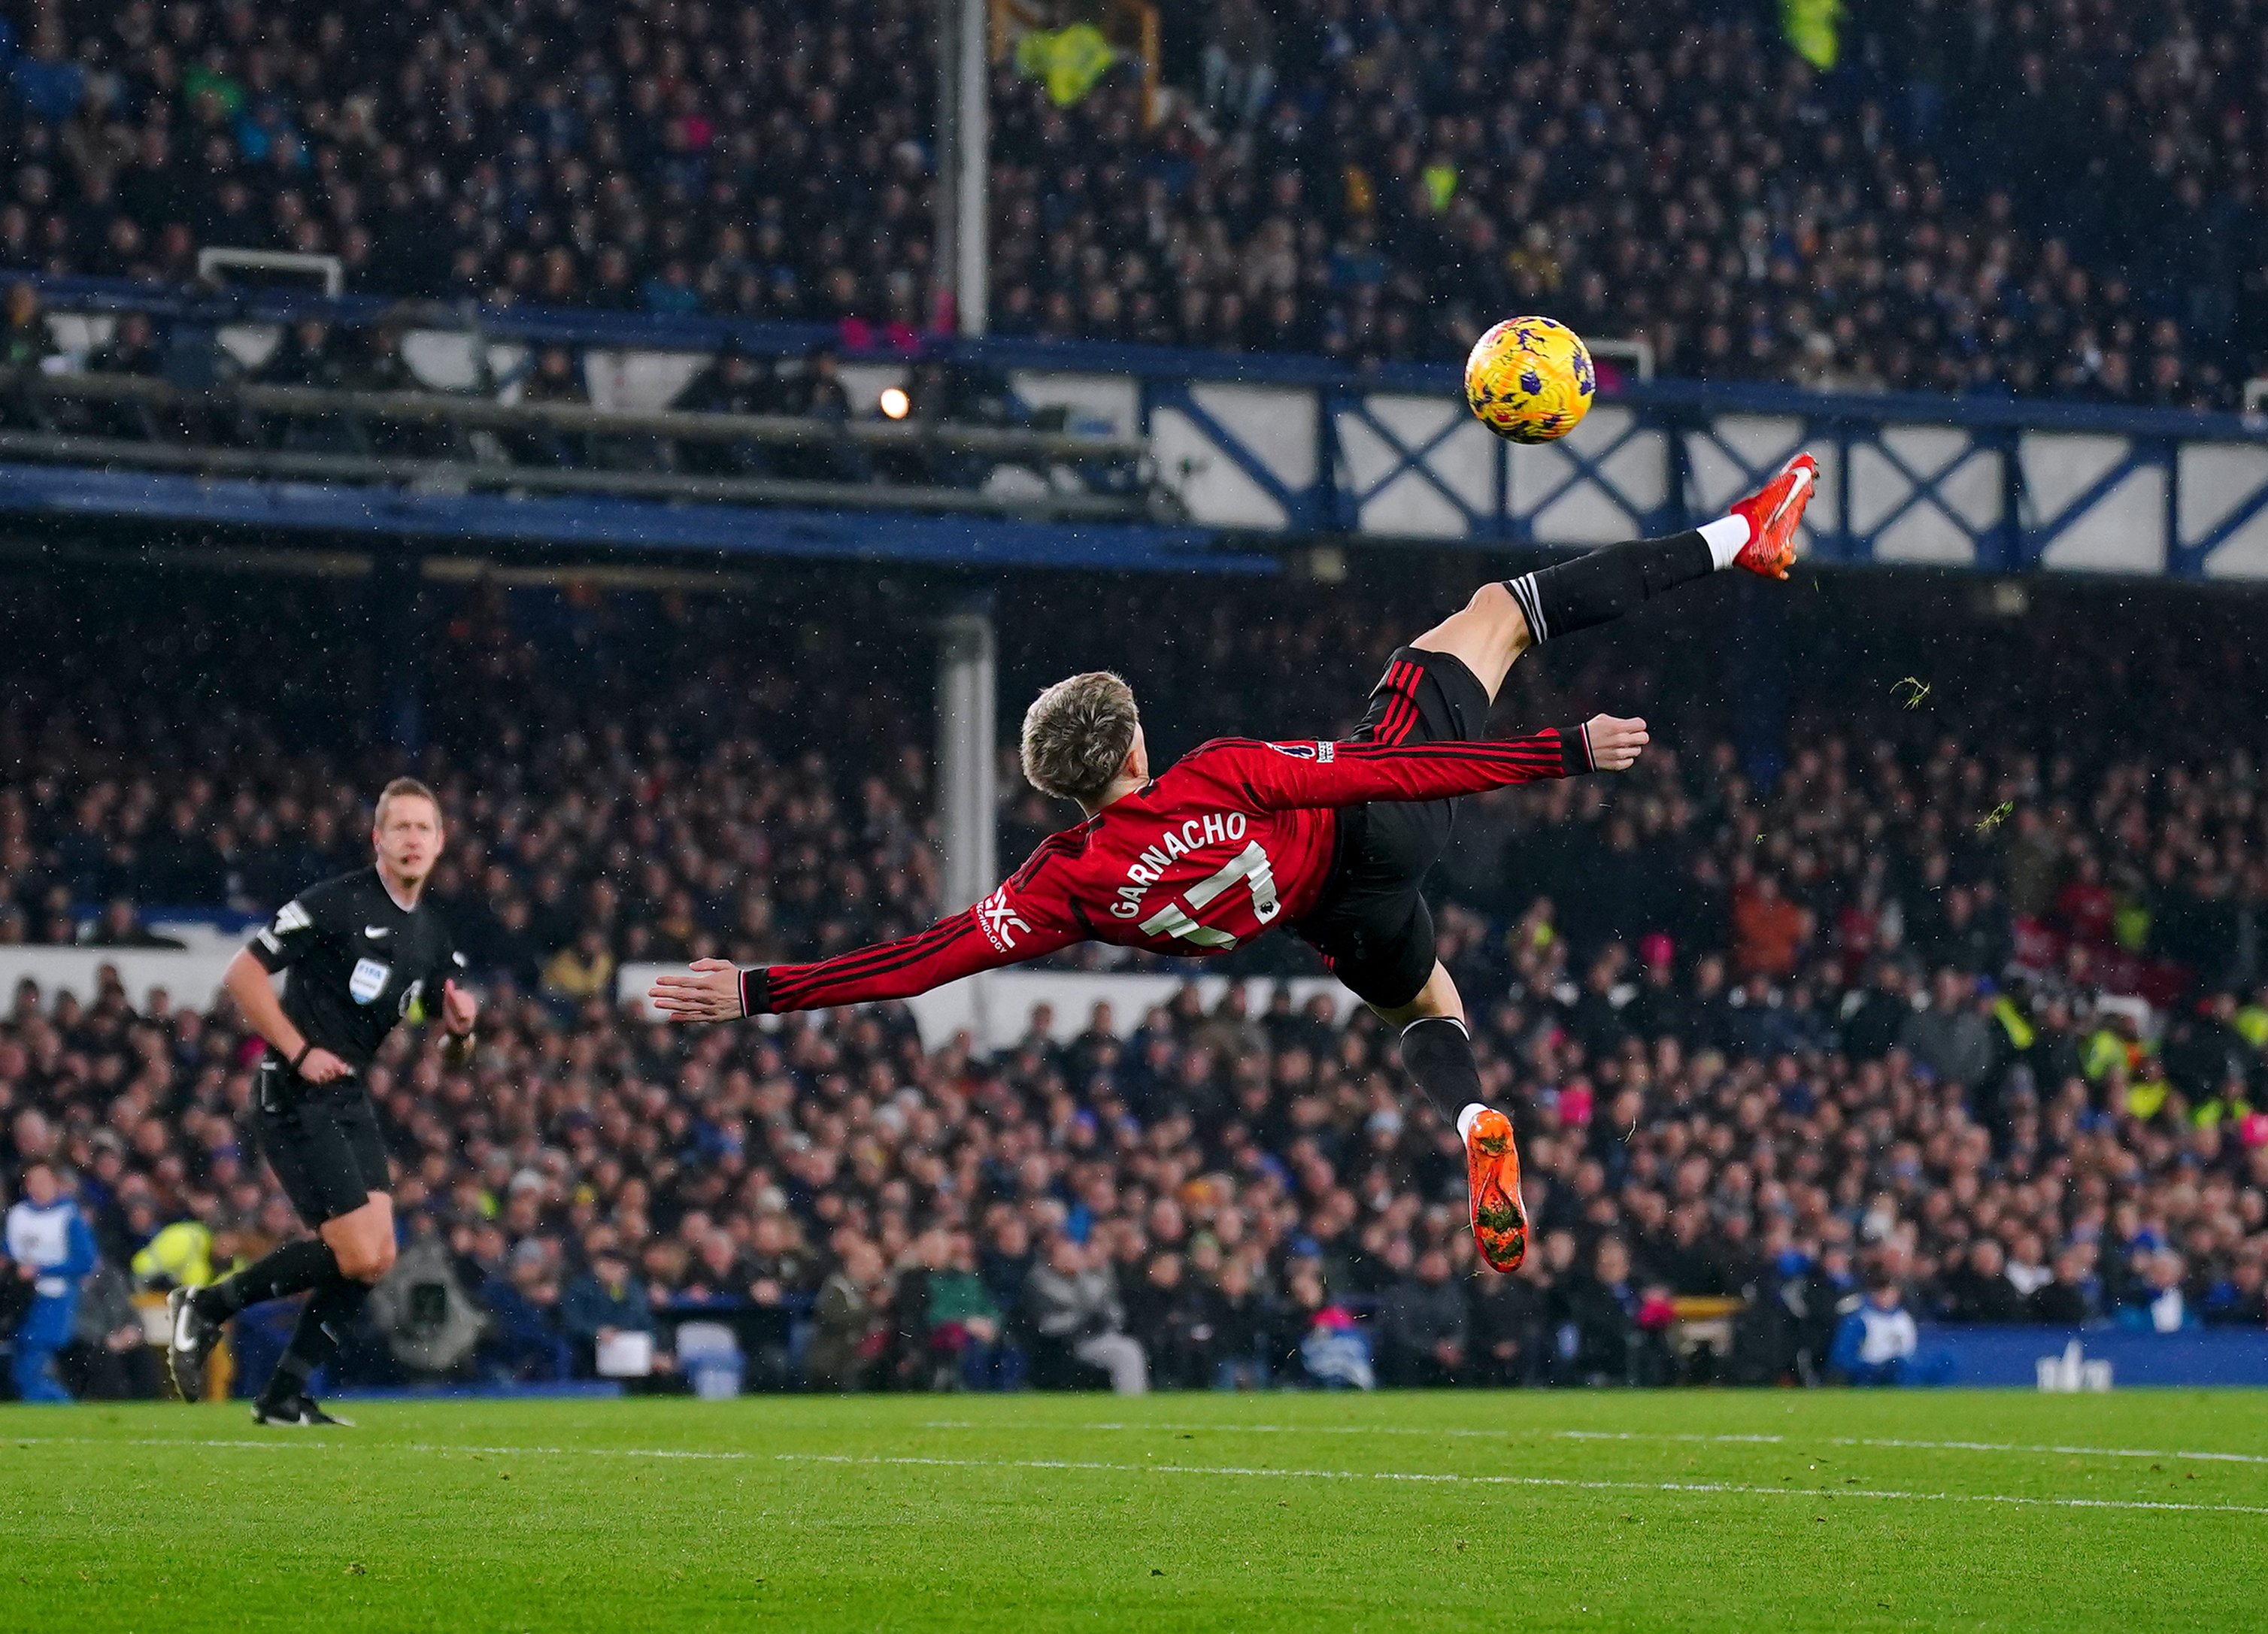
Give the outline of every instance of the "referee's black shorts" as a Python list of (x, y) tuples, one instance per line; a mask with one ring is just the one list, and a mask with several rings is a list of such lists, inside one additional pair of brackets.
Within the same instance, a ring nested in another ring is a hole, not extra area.
[[(1408, 1004), (1425, 985), (1435, 964), (1434, 926), (1419, 887), (1451, 835), (1454, 801), (1376, 802), (1341, 810), (1332, 873), (1316, 908), (1295, 927), (1339, 980), (1366, 1002), (1388, 1010)], [(1491, 704), (1484, 688), (1462, 659), (1405, 646), (1397, 650), (1373, 694), (1354, 741), (1399, 744), (1482, 740)]]
[(312, 1229), (364, 1206), (372, 1192), (391, 1191), (387, 1153), (367, 1092), (356, 1077), (311, 1086), (272, 1057), (258, 1069), (254, 1122), (261, 1152), (304, 1223)]

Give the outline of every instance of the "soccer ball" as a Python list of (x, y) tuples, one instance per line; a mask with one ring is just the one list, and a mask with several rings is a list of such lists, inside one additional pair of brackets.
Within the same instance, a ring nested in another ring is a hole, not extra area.
[(1463, 376), (1468, 401), (1474, 414), (1496, 434), (1518, 444), (1538, 444), (1563, 437), (1584, 417), (1595, 391), (1595, 371), (1583, 340), (1565, 325), (1542, 317), (1518, 317), (1498, 323), (1479, 338), (1468, 357)]

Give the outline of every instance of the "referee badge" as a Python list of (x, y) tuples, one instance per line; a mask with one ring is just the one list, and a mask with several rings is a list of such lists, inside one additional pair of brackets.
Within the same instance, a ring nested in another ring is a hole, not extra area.
[(349, 984), (350, 994), (357, 1004), (367, 1005), (375, 1000), (382, 991), (390, 975), (390, 965), (368, 958), (364, 958), (357, 961), (350, 975)]

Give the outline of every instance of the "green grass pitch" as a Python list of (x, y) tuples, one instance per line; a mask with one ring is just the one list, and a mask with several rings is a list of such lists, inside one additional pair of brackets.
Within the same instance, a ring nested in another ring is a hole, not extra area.
[(1099, 1630), (1986, 1629), (2234, 1630), (2268, 1623), (2268, 1395), (2191, 1392), (2097, 1396), (1767, 1392), (1752, 1394), (983, 1397), (345, 1403), (357, 1430), (261, 1432), (237, 1409), (140, 1406), (0, 1410), (0, 1630)]

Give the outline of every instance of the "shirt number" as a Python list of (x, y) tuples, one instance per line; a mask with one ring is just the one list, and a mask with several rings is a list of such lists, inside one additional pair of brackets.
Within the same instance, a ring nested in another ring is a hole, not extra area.
[(1256, 839), (1216, 873), (1188, 891), (1181, 902), (1171, 902), (1141, 923), (1139, 929), (1147, 934), (1175, 937), (1202, 946), (1226, 949), (1235, 946), (1237, 938), (1229, 933), (1197, 924), (1189, 910), (1203, 909), (1241, 880), (1250, 887), (1256, 917), (1263, 925), (1272, 922), (1281, 909), (1270, 858)]

